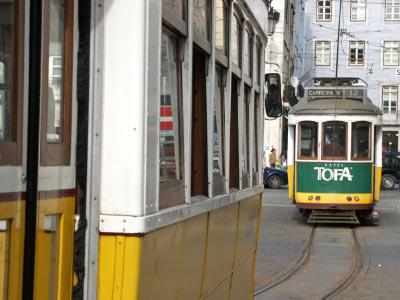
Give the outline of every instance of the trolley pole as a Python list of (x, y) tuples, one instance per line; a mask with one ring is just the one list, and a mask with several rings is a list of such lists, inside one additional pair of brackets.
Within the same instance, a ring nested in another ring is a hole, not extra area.
[(340, 33), (341, 18), (342, 0), (340, 0), (339, 10), (338, 23), (337, 41), (337, 45), (336, 60), (336, 68), (335, 81), (337, 85), (338, 71), (339, 53), (339, 49)]

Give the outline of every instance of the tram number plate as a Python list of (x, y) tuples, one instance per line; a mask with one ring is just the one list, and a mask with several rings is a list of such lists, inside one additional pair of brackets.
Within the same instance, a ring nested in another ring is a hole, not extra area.
[(333, 98), (344, 98), (358, 100), (362, 101), (364, 94), (364, 90), (362, 89), (308, 89), (307, 91), (307, 95), (310, 100), (322, 99)]

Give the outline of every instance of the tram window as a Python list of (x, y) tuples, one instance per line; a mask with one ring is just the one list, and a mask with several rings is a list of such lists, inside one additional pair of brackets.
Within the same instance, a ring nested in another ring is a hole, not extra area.
[(299, 137), (300, 137), (299, 144), (299, 155), (298, 155), (300, 159), (318, 159), (318, 123), (314, 122), (300, 122)]
[(218, 68), (216, 69), (215, 84), (214, 114), (213, 131), (213, 143), (212, 141), (213, 148), (212, 152), (213, 164), (213, 174), (214, 178), (213, 191), (213, 195), (223, 194), (225, 192), (224, 185), (224, 138), (223, 140), (224, 132), (224, 72)]
[(240, 68), (241, 66), (241, 25), (239, 21), (239, 19), (236, 14), (234, 14), (232, 20), (232, 61), (236, 66)]
[(21, 161), (22, 120), (22, 97), (23, 73), (23, 13), (24, 13), (22, 1), (10, 0), (1, 3), (0, 32), (0, 165), (19, 165)]
[(191, 164), (192, 168), (191, 173), (191, 193), (192, 197), (200, 195), (208, 196), (208, 182), (207, 159), (207, 119), (206, 76), (205, 69), (206, 71), (206, 57), (196, 48), (193, 55), (193, 71), (192, 99), (193, 97), (192, 106), (192, 149)]
[(216, 23), (216, 48), (222, 55), (228, 56), (228, 42), (229, 26), (228, 17), (229, 13), (227, 1), (223, 0), (216, 0), (216, 9), (215, 13)]
[(206, 40), (209, 40), (209, 24), (210, 24), (209, 20), (210, 14), (210, 1), (208, 0), (194, 0), (193, 7), (193, 15), (194, 27), (197, 33)]
[(258, 112), (259, 94), (255, 93), (254, 106), (254, 133), (253, 135), (254, 139), (252, 155), (252, 164), (253, 182), (253, 186), (258, 184), (258, 175), (257, 177), (258, 169), (259, 154), (258, 149)]
[(72, 79), (73, 23), (73, 5), (71, 1), (59, 0), (51, 0), (45, 3), (43, 11), (44, 18), (43, 29), (43, 50), (42, 76), (43, 80), (42, 93), (43, 102), (42, 109), (42, 122), (41, 165), (68, 165), (70, 160), (71, 126), (71, 117), (72, 103), (71, 99)]
[(357, 160), (369, 160), (371, 157), (371, 149), (370, 145), (371, 141), (371, 123), (365, 122), (356, 122), (352, 124), (352, 159)]
[(175, 58), (178, 58), (179, 45), (177, 36), (164, 29), (162, 33), (161, 50), (160, 99), (160, 181), (159, 208), (162, 209), (183, 203), (182, 170), (182, 152), (180, 112), (181, 108), (180, 99), (180, 60)]
[(242, 188), (247, 188), (249, 185), (248, 175), (249, 173), (249, 111), (250, 91), (251, 91), (249, 87), (245, 86), (245, 96), (243, 100), (242, 129), (242, 143), (241, 147), (242, 161), (241, 165), (242, 173)]
[(347, 151), (346, 152), (347, 146), (347, 123), (339, 121), (331, 121), (323, 123), (323, 144), (322, 159), (329, 159), (333, 160), (338, 159), (345, 160)]

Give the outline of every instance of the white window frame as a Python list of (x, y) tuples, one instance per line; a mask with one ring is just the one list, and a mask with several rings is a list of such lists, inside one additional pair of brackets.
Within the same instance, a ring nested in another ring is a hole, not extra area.
[[(387, 115), (396, 116), (398, 111), (399, 88), (399, 86), (395, 85), (394, 85), (386, 85), (382, 86), (381, 94), (382, 100), (382, 106), (381, 104), (383, 114), (387, 116)], [(390, 89), (388, 93), (395, 94), (395, 97), (392, 99), (391, 95), (388, 100), (384, 98), (385, 89)], [(395, 112), (391, 112), (392, 108), (392, 101), (395, 100), (396, 102), (396, 107)], [(388, 112), (385, 112), (385, 107), (384, 103), (385, 101), (389, 101), (388, 102), (387, 108)]]
[[(317, 67), (327, 67), (331, 66), (332, 51), (331, 47), (332, 47), (331, 41), (314, 41), (314, 65)], [(318, 49), (321, 49), (322, 50), (321, 55), (322, 56), (321, 59), (322, 63), (318, 64), (317, 61), (317, 53)], [(326, 56), (328, 56), (328, 60), (327, 58), (328, 63), (327, 64), (325, 63), (324, 65), (323, 61), (326, 60)], [(323, 45), (319, 48), (317, 46), (318, 44), (322, 44)], [(324, 53), (328, 51), (326, 51), (323, 51), (329, 49), (329, 53)]]
[[(385, 21), (400, 21), (400, 0), (386, 0), (385, 3), (384, 17)], [(395, 14), (397, 14), (397, 16), (395, 19)]]
[[(365, 66), (366, 64), (366, 42), (364, 41), (349, 41), (349, 45), (348, 50), (349, 48), (348, 57), (348, 65), (351, 66)], [(364, 45), (363, 46), (362, 50), (363, 52), (363, 56), (362, 63), (360, 63), (358, 62), (360, 54), (359, 52), (358, 54), (359, 47), (360, 44)], [(357, 49), (356, 50), (355, 62), (353, 63), (351, 63), (351, 55), (352, 57), (351, 49)], [(355, 47), (353, 48), (352, 45), (354, 45), (355, 43)]]
[[(393, 41), (383, 41), (382, 59), (382, 63), (384, 67), (393, 66), (399, 66), (400, 64), (400, 42), (399, 40)], [(385, 54), (389, 54), (390, 58), (389, 62), (386, 61)], [(391, 44), (390, 46), (386, 46), (386, 44)], [(397, 43), (397, 47), (394, 44)], [(396, 52), (396, 47), (397, 49), (397, 51)]]
[[(333, 8), (333, 4), (331, 0), (316, 0), (316, 21), (319, 22), (328, 22), (332, 21)], [(319, 6), (319, 2), (323, 2), (323, 6)], [(330, 16), (328, 19), (324, 17), (329, 14)], [(328, 2), (331, 4), (329, 6), (325, 4)], [(329, 8), (330, 12), (328, 13), (326, 12)], [(321, 8), (322, 12), (320, 13), (319, 11)], [(322, 18), (318, 18), (321, 14)]]
[[(366, 7), (367, 5), (366, 0), (351, 0), (350, 5), (350, 21), (366, 21), (367, 8)], [(353, 18), (353, 10), (356, 12), (354, 14), (355, 18)], [(363, 9), (363, 14), (361, 13), (362, 11)]]

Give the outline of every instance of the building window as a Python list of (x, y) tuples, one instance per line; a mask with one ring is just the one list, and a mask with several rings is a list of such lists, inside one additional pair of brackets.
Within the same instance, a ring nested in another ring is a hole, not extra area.
[(242, 116), (242, 135), (241, 154), (242, 158), (241, 162), (242, 178), (242, 189), (249, 187), (249, 176), (248, 178), (249, 170), (249, 114), (249, 109), (250, 95), (251, 91), (249, 87), (245, 86), (245, 97), (243, 97)]
[(392, 21), (396, 21), (400, 20), (400, 0), (386, 0), (385, 9), (385, 20)]
[(216, 3), (216, 16), (215, 14), (216, 22), (216, 49), (222, 54), (226, 56), (228, 56), (228, 35), (229, 31), (228, 6), (227, 2), (224, 0), (217, 0)]
[(382, 96), (383, 102), (383, 106), (382, 104), (384, 114), (393, 114), (391, 115), (397, 114), (397, 109), (398, 91), (398, 87), (396, 86), (385, 86), (382, 91), (383, 93), (383, 98)]
[(254, 63), (255, 71), (255, 82), (258, 86), (260, 83), (260, 70), (261, 52), (261, 47), (259, 43), (256, 43), (256, 54)]
[(71, 130), (72, 102), (72, 68), (73, 46), (73, 9), (72, 2), (63, 0), (49, 0), (44, 7), (43, 40), (43, 70), (42, 68), (43, 79), (42, 98), (43, 96), (42, 112), (41, 165), (69, 165), (70, 160)]
[(299, 133), (299, 137), (298, 154), (299, 159), (318, 159), (318, 123), (314, 122), (310, 122), (306, 121), (300, 123)]
[(399, 64), (400, 41), (385, 41), (384, 43), (383, 56), (383, 65), (386, 66), (398, 66)]
[(177, 16), (182, 19), (184, 18), (184, 1), (182, 0), (162, 0), (164, 6), (165, 6)]
[(241, 66), (241, 25), (237, 16), (234, 13), (234, 16), (232, 20), (232, 61), (236, 66), (240, 68)]
[(322, 159), (329, 160), (345, 160), (347, 156), (347, 123), (339, 121), (331, 121), (323, 123), (323, 140)]
[(214, 106), (213, 113), (214, 111), (213, 134), (212, 142), (213, 148), (212, 152), (213, 164), (213, 175), (214, 179), (213, 190), (213, 196), (225, 193), (224, 168), (224, 74), (222, 70), (216, 67), (215, 85), (216, 89), (215, 90)]
[(332, 17), (332, 2), (329, 0), (317, 0), (317, 21), (330, 21)]
[(356, 42), (350, 42), (350, 51), (349, 65), (364, 65), (364, 56), (365, 50), (364, 48), (366, 43), (358, 41)]
[(247, 77), (252, 77), (252, 56), (253, 58), (252, 51), (253, 51), (251, 34), (246, 28), (245, 32), (244, 45), (243, 49), (244, 53), (244, 61), (243, 65), (244, 73)]
[(179, 58), (179, 40), (176, 35), (164, 29), (162, 33), (161, 48), (160, 98), (160, 123), (159, 127), (160, 131), (159, 145), (160, 149), (160, 172), (159, 176), (160, 184), (159, 208), (161, 209), (183, 203), (182, 170), (183, 153), (182, 148), (181, 128), (180, 115), (181, 110), (180, 93), (180, 76), (181, 66)]
[(315, 42), (315, 65), (318, 66), (328, 66), (330, 65), (331, 55), (331, 42), (327, 41), (317, 41), (319, 42)]
[(365, 21), (366, 19), (366, 1), (364, 0), (351, 0), (351, 21)]
[(371, 157), (371, 123), (365, 122), (356, 122), (352, 124), (352, 160), (369, 160)]
[(194, 28), (198, 34), (206, 40), (208, 41), (209, 39), (209, 18), (210, 14), (209, 7), (209, 0), (194, 0), (193, 7), (193, 14)]

